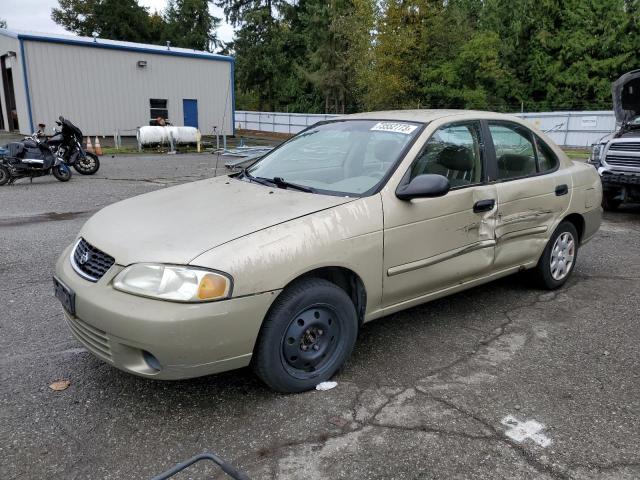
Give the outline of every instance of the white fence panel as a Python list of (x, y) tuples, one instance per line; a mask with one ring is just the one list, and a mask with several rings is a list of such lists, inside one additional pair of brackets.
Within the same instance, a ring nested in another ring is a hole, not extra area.
[[(547, 132), (550, 137), (559, 145), (576, 147), (588, 147), (604, 136), (615, 130), (615, 118), (612, 111), (592, 111), (560, 112), (546, 112), (516, 113), (515, 115), (527, 120), (540, 129)], [(253, 130), (266, 132), (295, 134), (318, 122), (337, 117), (339, 115), (319, 114), (308, 114), (277, 112), (236, 111), (235, 116), (237, 129)]]

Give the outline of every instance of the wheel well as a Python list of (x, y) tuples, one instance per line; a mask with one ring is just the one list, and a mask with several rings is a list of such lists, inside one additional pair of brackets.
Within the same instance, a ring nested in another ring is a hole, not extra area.
[(364, 284), (359, 276), (351, 270), (343, 267), (323, 267), (308, 272), (292, 281), (295, 281), (301, 278), (315, 277), (324, 279), (333, 283), (344, 290), (354, 303), (358, 314), (359, 324), (362, 325), (366, 309), (366, 303), (367, 299)]
[(567, 221), (573, 224), (578, 232), (579, 240), (581, 240), (583, 236), (585, 228), (585, 221), (581, 214), (573, 213), (564, 218), (563, 221)]

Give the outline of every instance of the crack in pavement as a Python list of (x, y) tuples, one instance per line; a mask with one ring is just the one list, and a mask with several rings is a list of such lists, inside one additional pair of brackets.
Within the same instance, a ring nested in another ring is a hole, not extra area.
[[(511, 440), (496, 426), (490, 421), (450, 401), (432, 394), (417, 384), (429, 378), (468, 361), (478, 353), (482, 348), (490, 345), (502, 337), (515, 321), (514, 313), (554, 299), (544, 299), (539, 297), (524, 305), (503, 311), (505, 319), (490, 335), (478, 329), (473, 329), (485, 335), (476, 342), (472, 351), (461, 356), (448, 364), (433, 370), (425, 378), (419, 379), (412, 386), (403, 388), (393, 393), (387, 393), (398, 389), (393, 386), (387, 387), (377, 384), (364, 386), (353, 383), (357, 390), (351, 403), (350, 413), (352, 420), (336, 432), (317, 434), (303, 439), (283, 442), (258, 450), (258, 458), (270, 458), (273, 471), (272, 478), (278, 478), (278, 462), (281, 458), (277, 453), (295, 446), (318, 445), (323, 448), (330, 440), (340, 438), (368, 428), (421, 432), (476, 441), (480, 440), (503, 444), (518, 454), (523, 461), (537, 472), (546, 474), (557, 480), (570, 479), (565, 467), (553, 466), (541, 461), (524, 446)], [(473, 420), (487, 429), (492, 434), (486, 435), (479, 435), (423, 425), (415, 426), (408, 426), (389, 423), (380, 423), (378, 418), (383, 410), (409, 390), (413, 390), (450, 409), (460, 413), (463, 417)], [(362, 419), (358, 419), (358, 406), (362, 404), (362, 397), (367, 392), (376, 392), (387, 399)], [(245, 457), (252, 457), (256, 457), (249, 453)]]

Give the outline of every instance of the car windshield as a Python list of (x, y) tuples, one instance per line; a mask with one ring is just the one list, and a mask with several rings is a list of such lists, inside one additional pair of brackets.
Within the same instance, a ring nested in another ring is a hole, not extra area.
[(291, 187), (295, 188), (306, 187), (311, 191), (336, 195), (349, 195), (357, 196), (366, 195), (378, 185), (399, 158), (405, 148), (419, 132), (421, 124), (411, 122), (367, 120), (349, 120), (326, 123), (314, 126), (296, 136), (266, 156), (255, 165), (248, 169), (248, 179), (265, 180), (284, 188)]

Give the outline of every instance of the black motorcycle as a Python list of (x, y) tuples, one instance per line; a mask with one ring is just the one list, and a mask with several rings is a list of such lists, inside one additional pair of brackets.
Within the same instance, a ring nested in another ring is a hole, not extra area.
[[(60, 128), (60, 130), (54, 130), (54, 135), (48, 137), (46, 141), (55, 156), (63, 159), (66, 164), (73, 167), (77, 172), (83, 175), (91, 175), (97, 172), (100, 166), (99, 158), (94, 154), (86, 151), (82, 146), (83, 135), (80, 129), (67, 119), (60, 116), (56, 123)], [(42, 131), (45, 125), (40, 125)]]
[(0, 186), (11, 183), (20, 178), (33, 178), (51, 174), (59, 181), (66, 182), (71, 178), (71, 170), (62, 158), (55, 156), (47, 143), (40, 140), (37, 133), (21, 141), (10, 143), (0, 149)]

